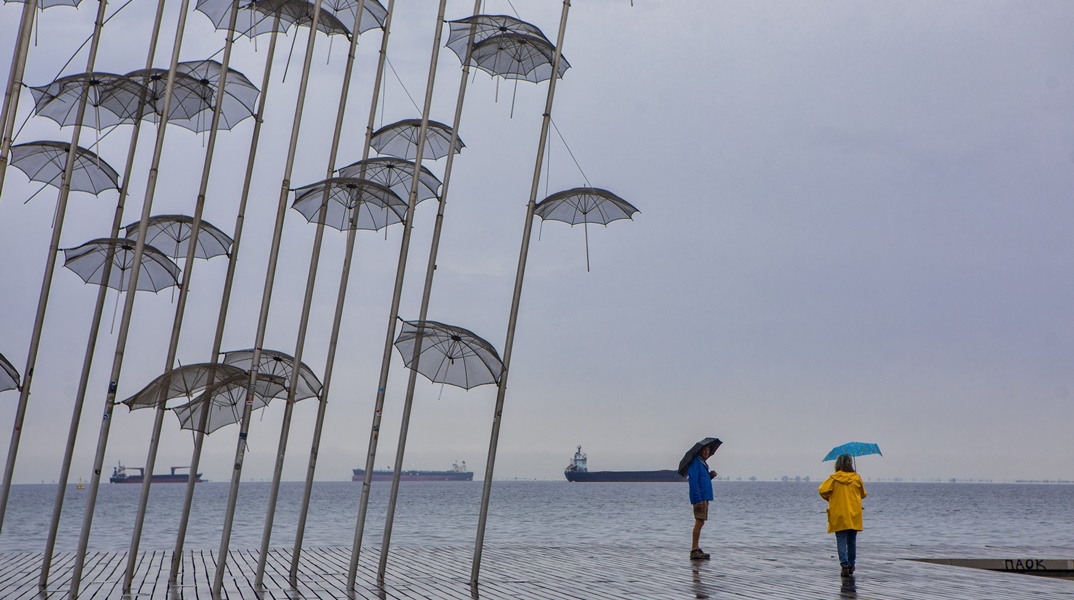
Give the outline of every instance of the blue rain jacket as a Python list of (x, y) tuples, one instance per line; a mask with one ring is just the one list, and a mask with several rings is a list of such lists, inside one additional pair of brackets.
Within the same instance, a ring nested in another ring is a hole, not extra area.
[(708, 466), (699, 456), (695, 456), (688, 469), (688, 474), (690, 502), (692, 505), (706, 500), (713, 501), (713, 489)]

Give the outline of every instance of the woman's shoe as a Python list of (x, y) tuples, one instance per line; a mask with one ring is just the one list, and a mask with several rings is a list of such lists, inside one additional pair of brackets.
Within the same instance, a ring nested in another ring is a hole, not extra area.
[(852, 571), (852, 568), (847, 565), (842, 565), (841, 568), (841, 574), (840, 572), (841, 577), (849, 577)]

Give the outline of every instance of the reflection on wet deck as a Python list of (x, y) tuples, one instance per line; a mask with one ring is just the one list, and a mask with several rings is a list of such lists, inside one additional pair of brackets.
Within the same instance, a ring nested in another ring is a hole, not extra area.
[[(860, 543), (856, 576), (842, 579), (833, 555), (834, 543), (807, 547), (716, 546), (710, 543), (705, 549), (713, 555), (710, 561), (690, 561), (682, 548), (629, 546), (485, 547), (479, 586), (469, 586), (471, 547), (393, 547), (383, 587), (375, 581), (379, 556), (376, 547), (362, 551), (354, 598), (516, 599), (563, 600), (568, 599), (791, 598), (931, 599), (942, 598), (1074, 598), (1074, 581), (968, 568), (913, 559), (1067, 560), (1074, 557), (1074, 548), (875, 547)], [(305, 548), (297, 586), (288, 585), (289, 549), (273, 549), (269, 558), (264, 587), (256, 591), (252, 585), (258, 557), (255, 551), (231, 551), (223, 597), (244, 599), (347, 598), (345, 576), (350, 557), (349, 548)], [(213, 551), (187, 551), (179, 586), (167, 587), (169, 552), (145, 552), (140, 556), (133, 592), (138, 599), (208, 599), (215, 567)], [(42, 556), (28, 553), (0, 553), (0, 599), (66, 598), (73, 555), (61, 552), (54, 559), (51, 583), (43, 593), (36, 587)], [(86, 562), (81, 598), (120, 598), (125, 552), (91, 553)]]

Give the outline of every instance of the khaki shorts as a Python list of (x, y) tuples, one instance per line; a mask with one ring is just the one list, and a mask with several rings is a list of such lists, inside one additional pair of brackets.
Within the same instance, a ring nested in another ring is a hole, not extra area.
[(703, 501), (693, 505), (693, 515), (696, 520), (706, 521), (708, 518), (708, 502)]

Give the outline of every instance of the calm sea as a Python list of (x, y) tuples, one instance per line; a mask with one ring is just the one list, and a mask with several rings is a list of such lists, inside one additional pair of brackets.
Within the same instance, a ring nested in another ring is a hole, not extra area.
[[(892, 545), (1074, 547), (1074, 485), (926, 483), (866, 483), (869, 495), (865, 502), (865, 531), (858, 540)], [(565, 481), (495, 482), (486, 536), (487, 544), (548, 544), (618, 543), (664, 546), (688, 543), (692, 518), (685, 484), (571, 484)], [(716, 500), (702, 538), (710, 544), (788, 545), (826, 543), (824, 503), (816, 493), (817, 482), (716, 482)], [(473, 545), (480, 504), (481, 482), (449, 483), (403, 482), (393, 530), (392, 545)], [(360, 490), (359, 482), (315, 483), (304, 546), (350, 546), (353, 540)], [(56, 490), (54, 485), (14, 485), (0, 541), (0, 551), (42, 552)], [(140, 492), (139, 485), (104, 484), (100, 489), (90, 543), (92, 550), (128, 550)], [(186, 549), (217, 549), (229, 487), (225, 481), (198, 484)], [(153, 485), (141, 550), (173, 549), (185, 485)], [(260, 547), (269, 483), (242, 484), (230, 548), (234, 549)], [(281, 487), (272, 546), (293, 547), (302, 483), (283, 483)], [(67, 491), (57, 551), (75, 551), (87, 494), (71, 485)], [(390, 483), (374, 483), (363, 545), (380, 545)]]

